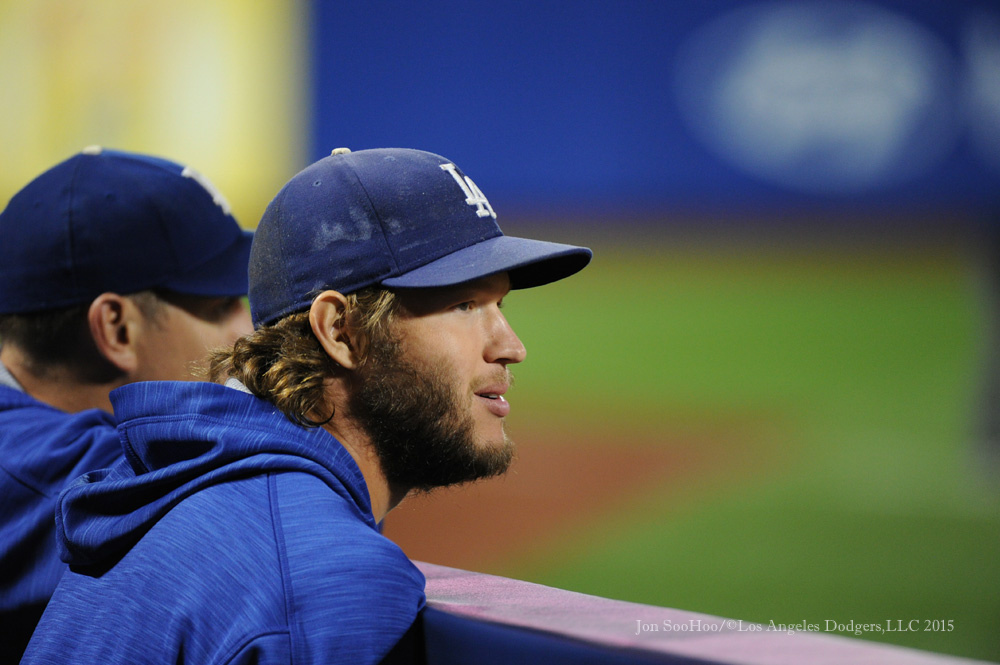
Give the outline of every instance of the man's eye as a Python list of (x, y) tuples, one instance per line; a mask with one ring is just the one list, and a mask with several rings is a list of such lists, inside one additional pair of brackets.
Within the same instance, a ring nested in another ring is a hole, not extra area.
[(467, 301), (459, 304), (455, 306), (455, 309), (462, 311), (469, 311), (473, 307), (473, 303), (471, 301)]
[(235, 298), (227, 298), (219, 299), (213, 304), (205, 309), (204, 319), (215, 322), (223, 320), (235, 313), (238, 309), (243, 307), (242, 299), (234, 297)]
[(240, 310), (243, 306), (241, 299), (234, 297), (235, 298), (230, 298), (219, 305), (219, 312), (220, 316), (225, 316), (231, 314)]

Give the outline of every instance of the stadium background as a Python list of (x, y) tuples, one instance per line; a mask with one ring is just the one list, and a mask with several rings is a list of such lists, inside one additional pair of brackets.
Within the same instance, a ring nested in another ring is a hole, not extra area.
[(509, 478), (408, 501), (389, 518), (386, 531), (416, 558), (622, 599), (778, 624), (953, 620), (953, 631), (865, 632), (862, 638), (1000, 661), (1000, 452), (980, 432), (987, 412), (995, 302), (992, 234), (1000, 199), (1000, 14), (989, 2), (598, 2), (469, 3), (321, 2), (0, 0), (0, 197), (4, 201), (38, 172), (89, 144), (158, 153), (194, 165), (225, 192), (243, 225), (252, 227), (272, 195), (291, 174), (335, 147), (412, 146), (448, 155), (488, 194), (506, 231), (594, 247), (594, 264), (573, 280), (511, 296), (506, 311), (530, 351), (512, 394), (511, 430), (520, 445), (520, 460)]

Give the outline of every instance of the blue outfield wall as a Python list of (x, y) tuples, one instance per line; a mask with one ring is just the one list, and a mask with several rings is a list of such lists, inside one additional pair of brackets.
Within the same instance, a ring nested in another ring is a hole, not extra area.
[(687, 0), (476, 3), (442, 1), (347, 3), (314, 0), (311, 4), (312, 76), (311, 159), (338, 147), (416, 147), (443, 154), (462, 166), (483, 188), (498, 211), (528, 208), (670, 211), (683, 210), (891, 209), (904, 212), (995, 211), (1000, 201), (1000, 14), (995, 2), (904, 0), (854, 2)]

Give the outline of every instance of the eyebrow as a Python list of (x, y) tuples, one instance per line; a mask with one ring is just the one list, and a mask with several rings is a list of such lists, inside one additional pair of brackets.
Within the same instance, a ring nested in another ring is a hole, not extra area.
[(484, 292), (499, 295), (497, 300), (500, 304), (511, 290), (509, 287), (500, 294), (500, 290), (494, 291), (489, 282), (483, 282), (486, 278), (449, 286), (425, 288), (403, 289), (396, 290), (400, 296), (404, 307), (414, 313), (427, 313), (434, 310), (445, 307), (453, 303), (475, 300), (481, 297)]

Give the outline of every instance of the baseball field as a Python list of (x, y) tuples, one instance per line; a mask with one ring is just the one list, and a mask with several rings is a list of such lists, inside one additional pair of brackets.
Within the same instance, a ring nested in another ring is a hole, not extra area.
[(777, 241), (726, 242), (682, 235), (625, 244), (598, 238), (593, 265), (568, 281), (510, 295), (505, 312), (528, 349), (528, 360), (516, 369), (509, 426), (520, 456), (508, 477), (408, 500), (388, 518), (386, 531), (414, 558), (615, 598), (786, 626), (817, 626), (822, 631), (988, 660), (1000, 660), (1000, 457), (975, 432), (982, 405), (987, 315), (981, 257), (965, 241)]

